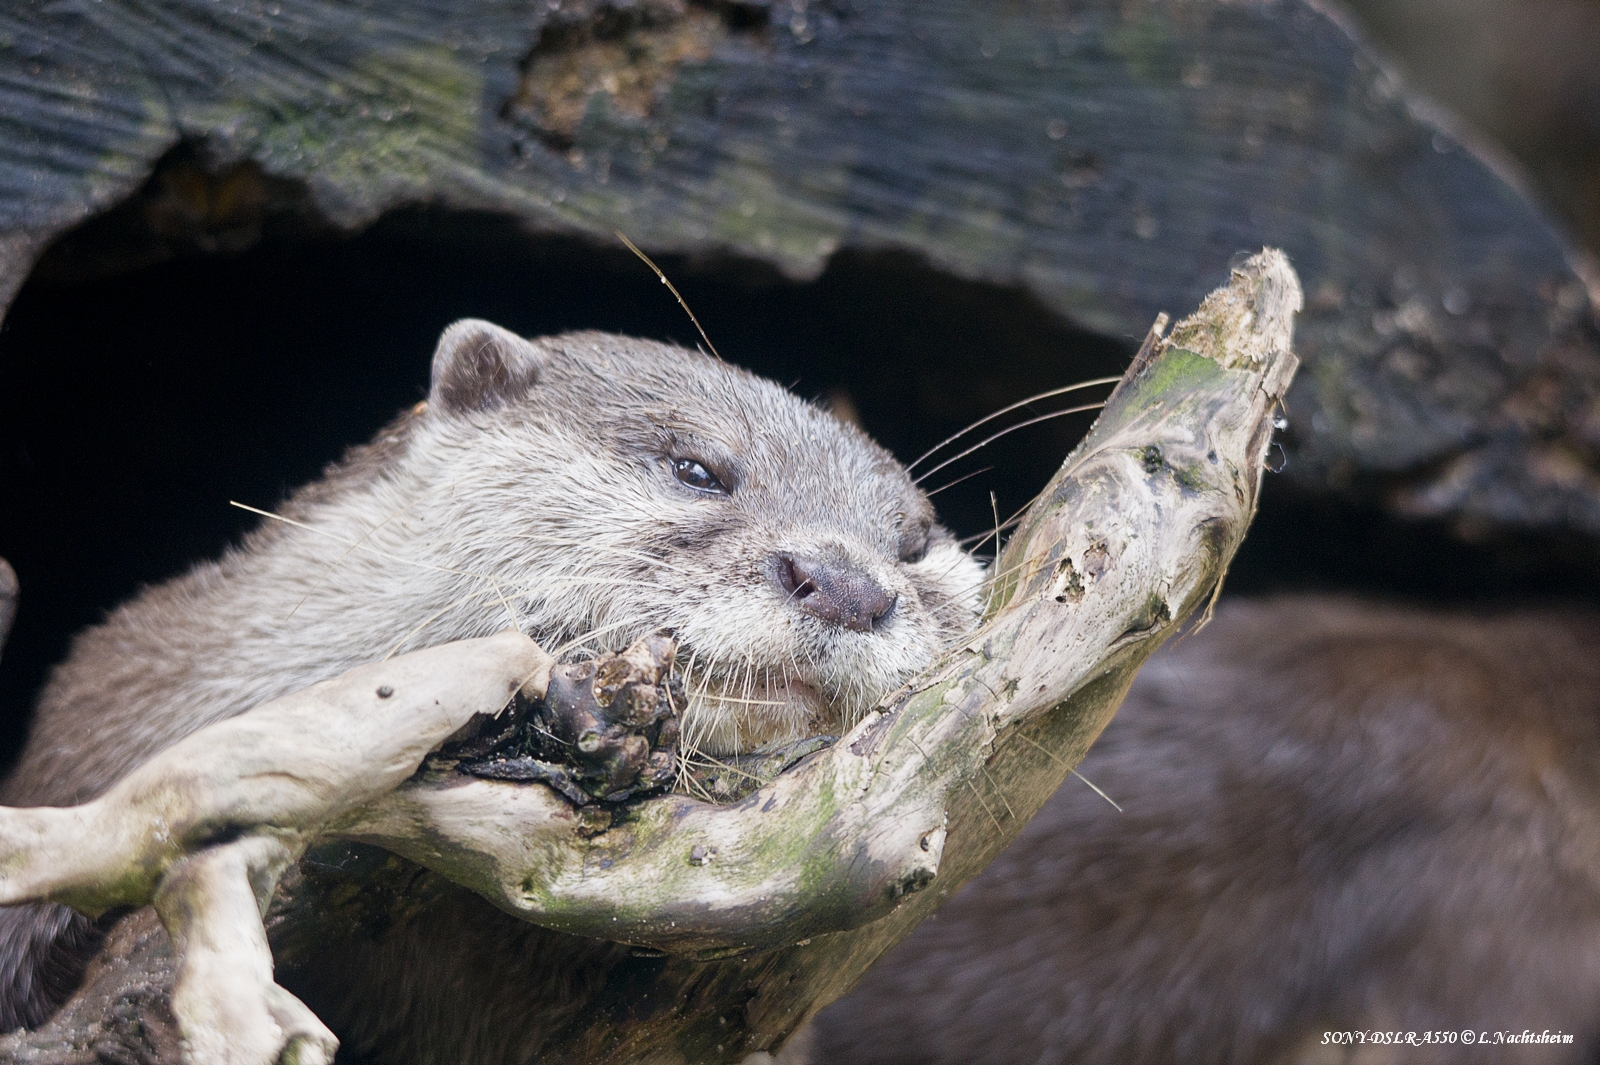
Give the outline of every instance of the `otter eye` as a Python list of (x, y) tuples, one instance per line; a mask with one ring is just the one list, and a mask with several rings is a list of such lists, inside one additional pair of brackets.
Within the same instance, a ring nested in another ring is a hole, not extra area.
[(701, 463), (692, 459), (681, 458), (672, 460), (672, 470), (675, 477), (679, 482), (696, 491), (727, 495), (728, 491), (721, 481)]

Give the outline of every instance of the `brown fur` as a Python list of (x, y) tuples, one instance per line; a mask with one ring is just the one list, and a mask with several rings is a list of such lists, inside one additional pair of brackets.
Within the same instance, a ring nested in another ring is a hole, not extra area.
[[(1145, 668), (1117, 717), (1080, 769), (1124, 808), (1122, 813), (1071, 779), (1001, 858), (868, 973), (854, 993), (819, 1015), (812, 1060), (820, 1065), (972, 1065), (1340, 1062), (1592, 1062), (1600, 1037), (1600, 616), (1581, 610), (1544, 610), (1478, 617), (1330, 599), (1291, 598), (1225, 605), (1211, 626), (1167, 649)], [(1323, 1047), (1328, 1030), (1479, 1030), (1560, 1030), (1577, 1035), (1570, 1047)]]

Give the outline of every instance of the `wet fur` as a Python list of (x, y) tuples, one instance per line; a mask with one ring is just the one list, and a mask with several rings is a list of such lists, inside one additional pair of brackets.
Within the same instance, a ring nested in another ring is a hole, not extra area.
[[(856, 991), (819, 1015), (810, 1059), (818, 1065), (1026, 1065), (1038, 1063), (1218, 1065), (1352, 1061), (1422, 1065), (1445, 1061), (1593, 1062), (1600, 1051), (1600, 616), (1581, 610), (1545, 610), (1475, 617), (1326, 598), (1225, 604), (1210, 627), (1167, 648), (1142, 671), (1128, 699), (1080, 769), (1124, 808), (1121, 814), (1077, 780), (1069, 780), (1004, 855), (867, 973)], [(1458, 1030), (1563, 1030), (1578, 1036), (1571, 1047), (1322, 1047), (1324, 1030)]]
[[(0, 798), (7, 805), (68, 805), (91, 798), (135, 766), (196, 728), (392, 653), (516, 626), (550, 647), (585, 655), (664, 628), (679, 636), (693, 695), (683, 726), (699, 751), (714, 755), (837, 729), (846, 721), (818, 719), (812, 704), (783, 698), (786, 676), (820, 693), (848, 720), (923, 667), (973, 618), (981, 571), (935, 522), (931, 506), (893, 457), (854, 428), (761, 378), (681, 348), (592, 332), (526, 341), (485, 322), (453, 325), (440, 341), (430, 398), (287, 501), (279, 513), (290, 522), (267, 522), (221, 558), (144, 593), (80, 636), (41, 694), (27, 746)], [(93, 940), (87, 924), (52, 906), (0, 910), (0, 1026), (35, 1025), (59, 1002), (59, 987), (38, 976), (55, 943)], [(899, 597), (894, 610), (869, 632), (850, 631), (797, 610), (770, 577), (775, 551), (825, 555), (856, 568)], [(685, 455), (706, 463), (732, 491), (724, 497), (699, 494), (673, 478), (670, 462)], [(449, 971), (430, 983), (419, 971), (417, 980), (449, 998)], [(502, 1060), (459, 1055), (440, 1045), (438, 1061)], [(461, 1006), (439, 1024), (473, 1014)]]

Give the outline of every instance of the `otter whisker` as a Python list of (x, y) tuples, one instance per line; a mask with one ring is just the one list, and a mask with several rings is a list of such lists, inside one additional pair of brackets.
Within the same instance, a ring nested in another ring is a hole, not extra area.
[(536, 716), (530, 716), (527, 721), (535, 731), (553, 744), (566, 746), (566, 741), (564, 741), (539, 722)]
[(359, 540), (352, 541), (304, 522), (235, 501), (229, 500), (230, 505), (254, 514), (280, 522), (346, 545), (360, 547), (368, 553), (378, 557), (427, 570), (491, 581), (495, 579), (487, 575), (407, 558), (364, 545)]
[[(1025, 515), (1043, 495), (1043, 488), (1031, 497), (999, 526), (1000, 532), (1005, 532), (1016, 526)], [(987, 533), (980, 536), (967, 537), (957, 542), (964, 547), (976, 540), (979, 545), (988, 539), (991, 534)], [(999, 545), (997, 544), (997, 558)]]
[(968, 778), (965, 783), (971, 790), (997, 830), (1002, 830), (1000, 822), (984, 799), (981, 793), (972, 780)]
[(761, 778), (737, 766), (706, 755), (701, 755), (693, 762), (694, 768), (709, 769), (719, 769), (736, 775), (753, 782), (760, 783)]
[(977, 420), (955, 434), (936, 445), (907, 465), (907, 471), (912, 470), (940, 450), (980, 426), (999, 417), (1035, 402), (1076, 391), (1101, 385), (1114, 384), (1122, 380), (1120, 376), (1097, 378), (1040, 393), (1016, 402)]
[(1013, 432), (1051, 419), (1098, 409), (1104, 406), (1103, 402), (1081, 405), (1031, 418), (1007, 427), (993, 434), (982, 441), (934, 467), (914, 479), (914, 483), (919, 484), (928, 477), (955, 462), (972, 454), (986, 446)]
[(993, 588), (994, 585), (1025, 567), (1028, 563), (1024, 560), (1002, 569), (995, 570), (986, 575), (985, 588)]
[(929, 490), (924, 493), (926, 497), (930, 498), (949, 488), (953, 487), (967, 480), (993, 470), (994, 466), (986, 466), (962, 476), (937, 488)]
[[(278, 521), (347, 546), (347, 550), (334, 565), (354, 551), (358, 549), (376, 557), (419, 568), (487, 582), (499, 594), (501, 580), (491, 575), (447, 566), (442, 566), (404, 557), (369, 546), (364, 543), (365, 537), (371, 534), (376, 529), (370, 530), (361, 538), (350, 540), (304, 522), (235, 501), (230, 500), (230, 505), (262, 517)], [(666, 586), (616, 578), (593, 578), (594, 582), (607, 581), (623, 586), (638, 586), (653, 587), (665, 591), (673, 591)], [(513, 627), (520, 627), (520, 622), (510, 604), (505, 603)], [(578, 582), (586, 579), (576, 576), (557, 578), (557, 582)], [(529, 584), (516, 587), (518, 592), (533, 587)], [(433, 616), (424, 625), (442, 616), (442, 612)], [(460, 605), (466, 598), (454, 602), (452, 606)], [(407, 506), (413, 506), (420, 498)], [(301, 598), (302, 605), (306, 598)], [(430, 498), (425, 495), (422, 499)]]
[(685, 768), (679, 778), (686, 786), (691, 795), (704, 801), (714, 803), (715, 799), (707, 789)]
[(1042, 490), (1031, 498), (1024, 504), (1015, 510), (1000, 526), (1002, 532), (1007, 531), (1016, 526), (1025, 516), (1027, 512), (1032, 506), (1043, 494)]
[(493, 578), (488, 578), (492, 588), (496, 594), (500, 603), (506, 611), (511, 628), (522, 631), (520, 620), (513, 605), (505, 594), (501, 582)]
[(798, 677), (804, 677), (810, 675), (801, 669), (799, 661), (795, 657), (795, 649), (792, 644), (785, 648), (785, 653), (789, 661), (793, 676)]
[(993, 532), (995, 548), (995, 558), (998, 559), (1001, 548), (1001, 543), (1000, 520), (998, 516), (998, 512), (997, 499), (995, 494), (992, 490), (990, 493), (992, 513), (994, 517), (994, 528)]
[(500, 581), (493, 576), (409, 559), (365, 545), (364, 540), (373, 530), (352, 541), (299, 521), (258, 508), (230, 500), (231, 505), (266, 518), (270, 518), (346, 545), (348, 549), (340, 559), (335, 561), (334, 567), (353, 550), (362, 549), (376, 557), (428, 570), (485, 581), (499, 594), (512, 626), (520, 629), (520, 622), (513, 607), (499, 591)]
[(628, 618), (621, 621), (590, 630), (582, 635), (571, 640), (550, 652), (551, 656), (559, 660), (563, 655), (575, 648), (599, 636), (631, 626), (641, 625), (641, 620), (637, 618)]
[[(744, 657), (743, 664), (737, 668), (734, 674), (733, 690), (742, 692), (747, 698), (751, 691), (748, 681), (748, 676), (751, 665), (751, 659), (747, 651)], [(735, 750), (743, 749), (743, 745), (740, 739), (740, 720), (739, 715), (729, 715), (727, 722), (728, 730), (731, 737), (728, 741)]]
[(614, 230), (615, 235), (652, 270), (677, 300), (693, 323), (713, 355), (721, 362), (721, 357), (682, 296), (661, 268), (619, 230)]
[(979, 767), (996, 795), (1000, 800), (1010, 818), (1015, 821), (1016, 816), (1005, 795), (986, 767), (980, 763)]
[(697, 682), (695, 669), (698, 658), (698, 650), (691, 647), (688, 660), (682, 671), (682, 679), (685, 691), (685, 703), (680, 718), (680, 747), (687, 751), (692, 745), (692, 732), (696, 724), (690, 717), (691, 710), (701, 693), (694, 688)]
[[(694, 758), (699, 754), (702, 738), (704, 713), (691, 713), (696, 707), (702, 707), (710, 681), (708, 676), (703, 678), (698, 688), (690, 696), (680, 726), (680, 758)], [(695, 656), (691, 654), (690, 669), (695, 665)], [(701, 789), (707, 799), (711, 799), (709, 793)], [(688, 778), (685, 771), (683, 775), (692, 782), (692, 778)]]
[[(975, 550), (995, 536), (997, 532), (1002, 534), (1011, 530), (1021, 521), (1022, 515), (1018, 515), (1003, 522), (996, 529), (964, 538), (957, 543), (969, 551)], [(998, 557), (998, 548), (1001, 546), (997, 543), (996, 557)]]
[[(753, 699), (755, 693), (757, 664), (752, 652), (747, 651), (745, 657), (746, 661), (741, 688), (742, 698), (747, 701)], [(744, 749), (744, 744), (740, 737), (740, 727), (741, 719), (739, 715), (732, 715), (732, 732), (735, 749)]]
[(1066, 767), (1071, 775), (1079, 779), (1120, 813), (1123, 812), (1123, 808), (1111, 798), (1108, 794), (1073, 767), (1069, 765), (1055, 752), (1050, 750), (1032, 739), (1022, 732), (1017, 732), (1016, 735), (1038, 749), (1053, 761)]

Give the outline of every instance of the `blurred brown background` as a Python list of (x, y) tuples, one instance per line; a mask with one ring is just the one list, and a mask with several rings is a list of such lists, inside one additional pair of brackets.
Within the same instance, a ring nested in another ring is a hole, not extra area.
[(1357, 29), (1394, 64), (1410, 85), (1501, 144), (1525, 168), (1532, 192), (1567, 222), (1575, 236), (1591, 251), (1600, 251), (1600, 0), (1344, 0)]

